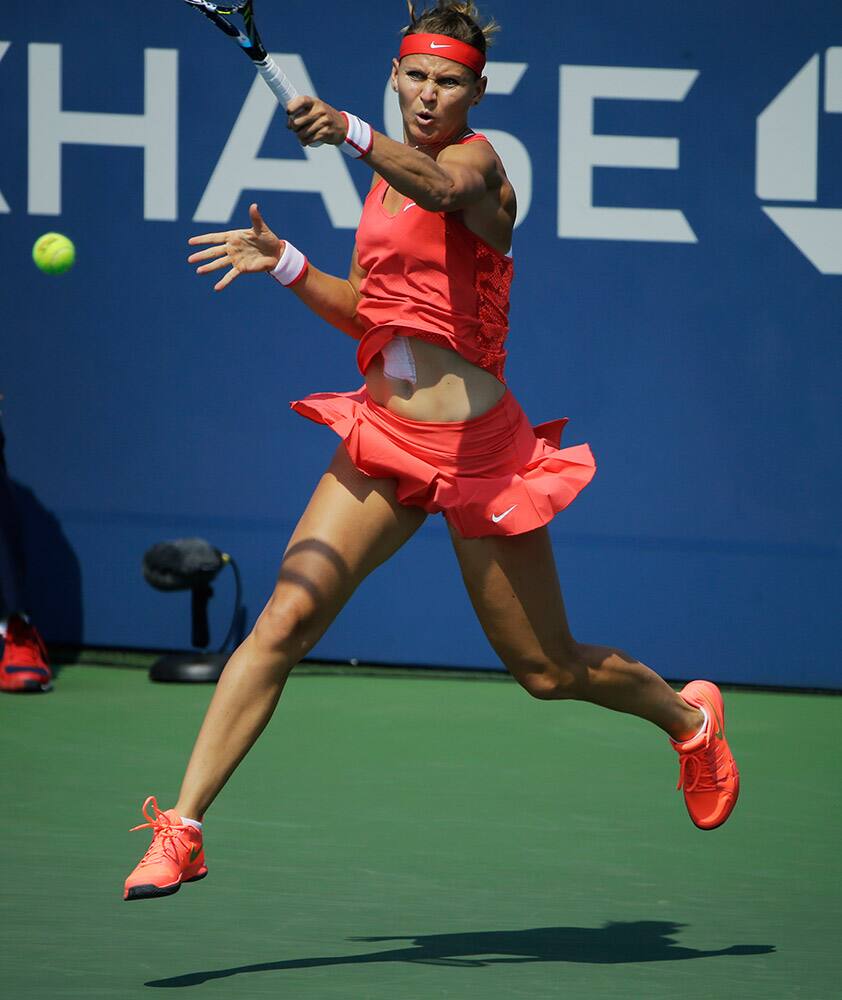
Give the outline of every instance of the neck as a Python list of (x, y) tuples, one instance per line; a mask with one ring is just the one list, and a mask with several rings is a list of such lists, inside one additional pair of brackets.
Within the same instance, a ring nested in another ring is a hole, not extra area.
[(466, 123), (449, 136), (443, 139), (427, 144), (418, 144), (412, 141), (405, 128), (404, 133), (404, 143), (435, 159), (444, 148), (457, 142), (472, 130)]

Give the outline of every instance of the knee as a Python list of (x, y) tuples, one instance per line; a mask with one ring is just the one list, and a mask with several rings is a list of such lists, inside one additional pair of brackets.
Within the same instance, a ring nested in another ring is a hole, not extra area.
[(275, 654), (281, 654), (295, 663), (308, 653), (315, 644), (320, 634), (317, 624), (317, 614), (311, 602), (306, 602), (276, 590), (256, 621), (252, 631), (252, 638), (262, 649)]
[(573, 649), (553, 656), (525, 662), (521, 660), (516, 663), (507, 664), (508, 668), (528, 694), (537, 699), (545, 701), (560, 700), (573, 700), (582, 698), (587, 685), (587, 667)]

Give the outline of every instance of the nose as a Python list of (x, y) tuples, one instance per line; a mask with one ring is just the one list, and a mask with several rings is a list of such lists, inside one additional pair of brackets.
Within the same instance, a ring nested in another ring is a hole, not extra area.
[(432, 81), (428, 80), (425, 82), (420, 95), (422, 100), (426, 104), (430, 104), (435, 102), (437, 97), (437, 89), (435, 85)]

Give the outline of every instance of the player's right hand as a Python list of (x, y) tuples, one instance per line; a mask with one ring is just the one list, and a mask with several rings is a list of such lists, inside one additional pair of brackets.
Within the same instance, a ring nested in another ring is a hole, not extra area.
[(344, 142), (347, 131), (347, 121), (341, 113), (325, 102), (307, 95), (297, 95), (287, 107), (287, 127), (294, 131), (302, 146), (324, 143), (335, 145), (340, 145)]
[(207, 249), (191, 254), (188, 258), (189, 263), (209, 262), (197, 267), (197, 274), (203, 274), (229, 267), (228, 271), (214, 286), (214, 291), (221, 291), (241, 273), (253, 273), (271, 271), (277, 265), (285, 244), (268, 227), (259, 212), (257, 204), (253, 204), (248, 208), (253, 228), (204, 234), (191, 237), (187, 243), (192, 246), (212, 244)]

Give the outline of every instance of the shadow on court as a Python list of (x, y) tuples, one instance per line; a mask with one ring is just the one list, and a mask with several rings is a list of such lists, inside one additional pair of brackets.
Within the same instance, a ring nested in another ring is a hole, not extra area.
[(775, 951), (774, 945), (733, 945), (724, 949), (705, 951), (679, 945), (671, 939), (685, 925), (667, 921), (638, 921), (634, 922), (610, 922), (601, 928), (559, 927), (414, 936), (351, 938), (363, 942), (412, 941), (411, 946), (389, 950), (342, 956), (304, 958), (196, 972), (145, 983), (151, 987), (186, 987), (241, 974), (372, 963), (403, 962), (461, 967), (478, 967), (535, 962), (556, 962), (612, 964), (685, 960), (729, 955), (740, 956), (767, 954)]

